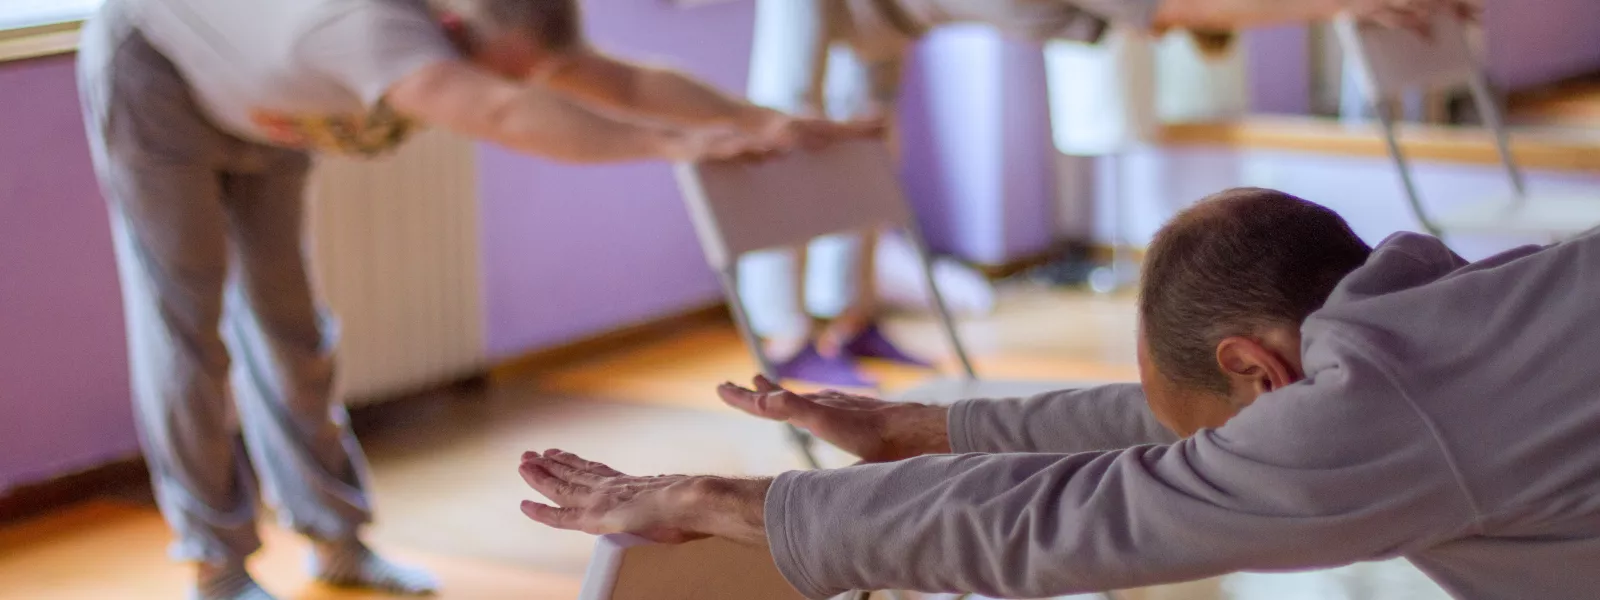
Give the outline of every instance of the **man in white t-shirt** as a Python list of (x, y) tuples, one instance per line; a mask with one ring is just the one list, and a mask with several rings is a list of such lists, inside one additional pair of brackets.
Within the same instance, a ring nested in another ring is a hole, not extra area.
[(315, 541), (312, 570), (324, 582), (402, 593), (430, 593), (436, 585), (427, 574), (382, 560), (360, 542), (360, 528), (371, 519), (366, 466), (341, 405), (332, 398), (334, 339), (310, 284), (302, 247), (303, 195), (312, 152), (370, 156), (387, 153), (425, 123), (533, 154), (579, 163), (647, 159), (689, 160), (770, 151), (844, 135), (876, 134), (871, 128), (791, 118), (721, 93), (682, 74), (614, 60), (586, 45), (575, 0), (110, 0), (85, 28), (79, 60), (83, 104), (95, 164), (110, 206), (128, 326), (136, 418), (158, 501), (177, 538), (173, 555), (199, 564), (195, 599), (270, 599), (248, 575), (243, 560), (261, 545), (255, 524), (257, 485), (290, 527)]

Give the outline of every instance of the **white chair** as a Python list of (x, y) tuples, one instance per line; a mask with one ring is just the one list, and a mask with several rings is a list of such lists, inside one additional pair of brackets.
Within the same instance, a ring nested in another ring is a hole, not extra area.
[[(1436, 19), (1429, 39), (1410, 31), (1361, 24), (1347, 14), (1335, 21), (1335, 30), (1367, 102), (1379, 118), (1391, 158), (1398, 169), (1411, 210), (1429, 233), (1442, 237), (1446, 232), (1473, 233), (1531, 234), (1546, 236), (1557, 240), (1577, 234), (1600, 224), (1600, 197), (1571, 194), (1529, 194), (1524, 177), (1511, 152), (1508, 130), (1481, 62), (1468, 41), (1467, 23), (1450, 15)], [(1388, 101), (1408, 90), (1467, 85), (1486, 127), (1490, 130), (1510, 184), (1510, 193), (1431, 216), (1424, 207), (1408, 161), (1399, 145), (1396, 118), (1385, 108)]]
[[(941, 324), (967, 380), (976, 376), (944, 301), (931, 276), (932, 262), (919, 227), (903, 196), (893, 161), (884, 143), (876, 140), (858, 140), (834, 144), (820, 151), (794, 153), (768, 161), (709, 162), (679, 165), (677, 177), (708, 263), (719, 274), (726, 297), (745, 344), (764, 375), (776, 382), (780, 376), (752, 327), (738, 290), (738, 258), (750, 252), (801, 245), (821, 236), (879, 229), (898, 229), (908, 236), (919, 256)], [(812, 451), (812, 439), (799, 429), (789, 428), (795, 442), (813, 468), (821, 467)]]
[(678, 545), (658, 545), (629, 535), (609, 535), (599, 539), (587, 570), (578, 600), (806, 600), (780, 575), (768, 550), (714, 538)]

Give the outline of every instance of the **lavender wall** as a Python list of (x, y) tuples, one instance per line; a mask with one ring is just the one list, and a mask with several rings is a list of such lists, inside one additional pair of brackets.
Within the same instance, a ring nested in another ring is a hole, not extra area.
[[(719, 299), (717, 282), (705, 263), (669, 167), (659, 164), (577, 167), (516, 155), (498, 148), (484, 148), (481, 172), (488, 347), (492, 357), (503, 358)], [(708, 79), (726, 90), (742, 94), (746, 79), (755, 3), (731, 2), (690, 9), (675, 8), (666, 0), (609, 0), (585, 4), (589, 33), (601, 48), (628, 57), (651, 57)]]
[(1484, 31), (1491, 75), (1500, 88), (1513, 90), (1554, 82), (1566, 78), (1600, 71), (1600, 43), (1597, 28), (1600, 24), (1600, 0), (1491, 0), (1485, 4)]
[(79, 114), (71, 59), (57, 58), (0, 65), (0, 490), (94, 465), (134, 453), (136, 441), (131, 419), (121, 309), (104, 206), (94, 180)]
[(1002, 102), (999, 126), (1002, 139), (1002, 203), (989, 209), (999, 211), (1003, 225), (1000, 229), (998, 263), (1046, 250), (1055, 240), (1055, 205), (1057, 177), (1054, 171), (1055, 149), (1053, 140), (1045, 64), (1042, 45), (1004, 40), (998, 57), (1001, 67)]
[(1312, 63), (1310, 51), (1309, 28), (1301, 25), (1250, 30), (1242, 34), (1242, 50), (1246, 55), (1247, 82), (1250, 102), (1249, 108), (1252, 113), (1281, 114), (1309, 114), (1311, 109), (1311, 73), (1309, 67)]
[(1000, 263), (1046, 248), (1054, 239), (1055, 176), (1044, 63), (1040, 46), (1004, 38), (990, 29), (976, 26), (954, 26), (934, 32), (918, 49), (907, 75), (901, 109), (905, 188), (932, 247), (980, 263)]
[(978, 233), (999, 229), (998, 223), (979, 210), (982, 206), (1000, 206), (1002, 188), (993, 184), (1002, 172), (1002, 151), (999, 136), (990, 135), (1002, 107), (1001, 78), (991, 58), (998, 49), (999, 38), (976, 26), (937, 30), (917, 50), (909, 66), (903, 85), (900, 132), (904, 168), (902, 179), (926, 237), (936, 251), (975, 256), (994, 253), (995, 248)]

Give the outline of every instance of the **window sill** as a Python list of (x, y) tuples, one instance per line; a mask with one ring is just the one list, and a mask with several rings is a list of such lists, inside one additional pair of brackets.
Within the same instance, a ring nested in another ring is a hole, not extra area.
[[(1156, 143), (1168, 146), (1209, 146), (1367, 157), (1388, 157), (1387, 149), (1376, 125), (1346, 125), (1332, 119), (1256, 116), (1233, 121), (1206, 123), (1173, 124), (1161, 128)], [(1512, 150), (1521, 167), (1562, 171), (1600, 172), (1600, 134), (1594, 130), (1572, 129), (1534, 129), (1512, 128)], [(1402, 126), (1401, 145), (1411, 159), (1455, 164), (1498, 165), (1499, 159), (1492, 136), (1482, 129), (1410, 124)]]
[(82, 21), (67, 22), (25, 27), (16, 29), (0, 30), (0, 63), (71, 53), (77, 50)]

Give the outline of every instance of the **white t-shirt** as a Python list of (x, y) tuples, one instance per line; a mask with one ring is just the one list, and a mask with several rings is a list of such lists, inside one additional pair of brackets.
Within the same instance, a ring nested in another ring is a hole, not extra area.
[(249, 140), (284, 147), (343, 154), (374, 155), (393, 149), (417, 126), (396, 114), (382, 101), (394, 83), (428, 65), (460, 56), (421, 0), (126, 0), (143, 35), (179, 69), (208, 118), (223, 130)]

